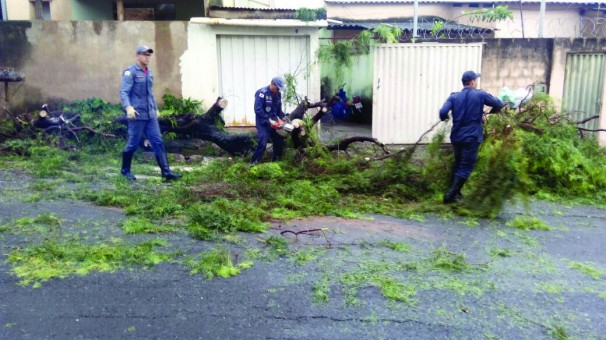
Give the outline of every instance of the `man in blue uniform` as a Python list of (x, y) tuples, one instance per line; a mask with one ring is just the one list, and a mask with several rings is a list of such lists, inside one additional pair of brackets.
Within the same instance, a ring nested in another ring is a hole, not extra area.
[(451, 187), (443, 198), (444, 203), (451, 203), (459, 201), (462, 197), (461, 190), (474, 168), (477, 161), (479, 147), (483, 139), (483, 110), (485, 105), (492, 107), (491, 113), (498, 113), (505, 105), (502, 101), (486, 92), (476, 89), (480, 74), (470, 71), (465, 71), (462, 76), (462, 82), (464, 87), (461, 92), (452, 93), (439, 111), (440, 118), (443, 122), (448, 119), (448, 112), (452, 112), (453, 124), (450, 137), (454, 153), (453, 177)]
[(126, 113), (128, 121), (128, 140), (123, 152), (121, 174), (129, 180), (137, 180), (131, 172), (131, 165), (133, 156), (145, 132), (155, 154), (162, 176), (166, 180), (175, 180), (182, 176), (174, 173), (170, 169), (159, 126), (158, 119), (159, 112), (153, 93), (153, 85), (154, 77), (152, 71), (148, 67), (153, 50), (147, 46), (141, 45), (136, 48), (136, 63), (127, 68), (123, 73), (120, 91), (121, 104)]
[(284, 79), (279, 76), (275, 76), (271, 81), (270, 85), (259, 89), (255, 94), (255, 99), (254, 108), (256, 121), (257, 137), (258, 144), (251, 160), (252, 165), (258, 163), (261, 159), (265, 151), (268, 140), (271, 138), (273, 146), (273, 154), (272, 161), (278, 160), (282, 157), (284, 140), (276, 131), (285, 115), (282, 109), (281, 95), (280, 91), (284, 91), (285, 87)]

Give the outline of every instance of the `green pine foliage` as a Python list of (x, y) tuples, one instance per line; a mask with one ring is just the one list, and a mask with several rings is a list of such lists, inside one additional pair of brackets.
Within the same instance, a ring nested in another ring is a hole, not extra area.
[[(552, 99), (546, 95), (538, 94), (520, 111), (508, 110), (496, 115), (489, 115), (485, 128), (485, 139), (481, 147), (478, 163), (464, 190), (466, 197), (456, 208), (459, 213), (480, 217), (495, 217), (507, 201), (516, 197), (524, 199), (533, 196), (542, 198), (574, 200), (603, 205), (606, 201), (606, 174), (603, 170), (606, 166), (606, 150), (598, 145), (594, 138), (582, 138), (577, 129), (575, 124), (556, 112)], [(440, 149), (430, 145), (429, 149), (428, 174), (435, 173), (436, 162), (432, 160), (442, 158)], [(441, 185), (436, 185), (432, 188), (437, 189)]]
[(167, 242), (162, 240), (152, 240), (137, 244), (116, 240), (109, 243), (102, 243), (90, 245), (72, 239), (68, 241), (47, 241), (42, 244), (14, 250), (8, 257), (8, 263), (12, 264), (14, 274), (21, 280), (20, 284), (25, 286), (32, 285), (37, 288), (44, 282), (54, 278), (62, 278), (73, 275), (86, 275), (90, 272), (112, 272), (118, 269), (139, 266), (145, 268), (150, 268), (160, 263), (173, 260), (174, 254), (158, 251), (157, 248), (168, 246)]
[(190, 274), (194, 275), (199, 274), (203, 275), (208, 281), (214, 278), (214, 277), (227, 278), (240, 274), (241, 270), (250, 268), (254, 264), (250, 261), (244, 261), (235, 265), (232, 260), (232, 254), (230, 250), (223, 247), (219, 246), (208, 252), (203, 252), (193, 256), (188, 257), (183, 260), (184, 265), (190, 268)]
[(326, 19), (326, 9), (324, 8), (311, 9), (309, 8), (300, 8), (296, 10), (295, 14), (295, 18), (302, 21), (314, 21), (319, 20)]
[(169, 93), (165, 93), (162, 98), (163, 103), (161, 113), (162, 116), (167, 116), (179, 114), (191, 113), (199, 115), (203, 113), (203, 103), (204, 102), (189, 98), (179, 98)]

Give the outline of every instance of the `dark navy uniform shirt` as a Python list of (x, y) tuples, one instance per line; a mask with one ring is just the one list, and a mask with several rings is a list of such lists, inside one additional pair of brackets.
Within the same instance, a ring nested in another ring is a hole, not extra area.
[(269, 119), (276, 121), (280, 118), (281, 120), (285, 115), (282, 110), (282, 104), (280, 91), (274, 94), (269, 90), (269, 85), (258, 90), (255, 94), (255, 100), (254, 109), (256, 117), (256, 126), (270, 126)]
[(460, 92), (452, 93), (443, 105), (439, 112), (441, 121), (448, 119), (448, 113), (452, 110), (453, 126), (451, 132), (451, 142), (482, 142), (483, 138), (483, 123), (482, 118), (484, 105), (499, 109), (505, 106), (503, 102), (497, 98), (484, 91), (475, 89), (471, 87), (466, 87)]
[(133, 106), (139, 115), (137, 116), (137, 120), (157, 119), (157, 115), (156, 111), (157, 107), (156, 101), (153, 94), (153, 83), (154, 79), (153, 74), (150, 68), (147, 69), (147, 74), (137, 63), (127, 68), (123, 73), (120, 92), (121, 103), (124, 109), (128, 106)]

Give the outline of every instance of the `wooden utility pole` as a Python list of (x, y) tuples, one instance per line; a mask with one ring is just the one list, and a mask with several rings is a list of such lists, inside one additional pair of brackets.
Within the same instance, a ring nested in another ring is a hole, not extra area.
[(124, 1), (122, 0), (118, 0), (116, 1), (117, 13), (117, 20), (120, 21), (124, 21)]

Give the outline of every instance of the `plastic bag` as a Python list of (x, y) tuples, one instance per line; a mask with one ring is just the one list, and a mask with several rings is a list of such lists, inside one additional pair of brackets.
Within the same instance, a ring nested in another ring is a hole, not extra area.
[(520, 88), (513, 90), (508, 87), (504, 87), (499, 91), (498, 98), (500, 99), (505, 103), (511, 108), (516, 108), (522, 104), (523, 102), (527, 102), (532, 96), (532, 92), (530, 92), (525, 88)]

